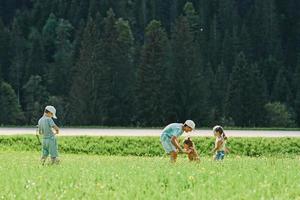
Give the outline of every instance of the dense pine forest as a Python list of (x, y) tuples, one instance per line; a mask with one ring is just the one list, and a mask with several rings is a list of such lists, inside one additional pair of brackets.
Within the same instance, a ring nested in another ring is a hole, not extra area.
[(216, 124), (245, 127), (300, 127), (300, 0), (190, 0), (35, 0), (0, 0), (0, 125), (29, 125), (36, 124), (43, 111), (45, 105), (50, 104), (58, 108), (58, 124), (63, 125), (147, 126), (163, 126), (170, 122), (179, 122), (189, 118), (194, 120), (200, 127)]

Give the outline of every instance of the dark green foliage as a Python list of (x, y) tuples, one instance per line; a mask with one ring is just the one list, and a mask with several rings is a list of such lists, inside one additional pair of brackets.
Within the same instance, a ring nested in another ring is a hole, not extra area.
[(168, 104), (166, 101), (171, 91), (167, 91), (166, 86), (168, 84), (167, 79), (168, 59), (168, 40), (166, 34), (164, 30), (161, 26), (161, 23), (155, 20), (152, 20), (146, 29), (145, 38), (145, 42), (143, 47), (142, 54), (141, 63), (137, 73), (137, 115), (138, 117), (137, 122), (142, 125), (152, 125), (157, 126), (165, 122), (165, 118), (166, 110), (164, 106)]
[(11, 38), (12, 58), (12, 62), (9, 69), (8, 79), (15, 91), (17, 96), (18, 101), (20, 102), (21, 98), (21, 92), (22, 84), (25, 83), (24, 76), (25, 72), (26, 60), (27, 54), (26, 56), (27, 44), (24, 35), (24, 33), (22, 32), (20, 23), (18, 18), (16, 16), (15, 18), (12, 27), (11, 34), (12, 40)]
[(295, 105), (296, 119), (297, 124), (300, 124), (300, 88), (298, 88), (297, 93), (297, 95), (295, 101)]
[(60, 95), (62, 96), (70, 91), (71, 79), (66, 79), (71, 73), (74, 62), (74, 56), (73, 58), (74, 51), (74, 47), (71, 39), (73, 27), (67, 20), (60, 19), (56, 28), (55, 49), (57, 49), (54, 55), (53, 54), (54, 63), (49, 66), (48, 73), (49, 74), (47, 78), (49, 91), (53, 95)]
[(101, 70), (99, 90), (99, 102), (101, 113), (100, 123), (110, 125), (125, 125), (129, 123), (131, 118), (129, 114), (132, 104), (131, 100), (133, 96), (132, 90), (134, 82), (132, 82), (133, 78), (133, 43), (134, 41), (129, 23), (121, 18), (117, 20), (112, 9), (107, 12), (107, 16), (103, 22), (103, 30), (101, 39), (99, 45), (98, 52), (101, 62), (99, 66)]
[(222, 62), (218, 67), (215, 74), (212, 82), (211, 87), (213, 91), (211, 94), (210, 101), (212, 104), (212, 109), (210, 115), (211, 116), (210, 121), (211, 125), (219, 124), (221, 123), (225, 123), (226, 125), (225, 118), (225, 107), (226, 99), (228, 88), (228, 73), (226, 70), (226, 68)]
[(9, 67), (11, 63), (10, 47), (10, 35), (8, 30), (4, 25), (0, 16), (0, 67), (1, 65), (0, 72), (0, 77), (4, 77), (2, 78), (6, 81), (8, 81), (8, 77)]
[(248, 64), (244, 54), (240, 53), (236, 59), (236, 62), (232, 72), (228, 94), (227, 105), (227, 111), (229, 115), (233, 120), (237, 126), (262, 126), (264, 122), (264, 117), (265, 113), (264, 111), (264, 107), (266, 100), (266, 89), (265, 82), (263, 78), (260, 73), (256, 64), (252, 65)]
[(54, 100), (50, 101), (63, 112), (62, 124), (126, 126), (138, 125), (145, 126), (160, 126), (167, 123), (192, 118), (199, 124), (207, 126), (219, 123), (226, 125), (251, 126), (269, 126), (264, 107), (267, 102), (279, 102), (287, 105), (296, 126), (300, 125), (299, 115), (300, 95), (299, 73), (300, 53), (300, 3), (295, 0), (280, 1), (276, 0), (162, 0), (121, 0), (117, 1), (99, 0), (35, 0), (29, 1), (1, 0), (0, 8), (0, 80), (8, 83), (13, 89), (21, 108), (27, 114), (24, 123), (34, 123), (28, 111), (28, 99), (23, 88), (32, 76), (40, 76), (43, 81), (42, 86)]
[(262, 72), (266, 81), (267, 86), (268, 96), (273, 93), (274, 85), (277, 73), (280, 68), (280, 64), (279, 63), (274, 57), (270, 55), (270, 56), (263, 61), (260, 65), (262, 69)]
[(42, 114), (44, 110), (45, 105), (48, 100), (48, 96), (49, 96), (44, 85), (43, 86), (44, 83), (41, 76), (35, 75), (37, 76), (31, 76), (28, 81), (23, 87), (23, 91), (25, 98), (24, 97), (25, 108), (24, 108), (26, 120), (26, 124), (33, 124), (37, 123), (37, 121)]
[(25, 80), (29, 80), (30, 76), (33, 75), (38, 75), (46, 78), (47, 66), (45, 58), (45, 53), (41, 35), (38, 31), (37, 29), (33, 28), (29, 36), (29, 45), (30, 43), (29, 49), (28, 60), (26, 64), (25, 76), (24, 77)]
[(54, 58), (53, 57), (56, 49), (55, 48), (56, 33), (56, 29), (58, 25), (58, 21), (56, 17), (53, 13), (51, 13), (48, 18), (42, 30), (42, 34), (44, 42), (45, 53), (47, 62), (53, 62)]
[[(161, 156), (165, 155), (164, 151), (158, 137), (92, 137), (83, 136), (79, 137), (58, 137), (59, 153), (80, 154), (112, 155), (126, 156), (130, 155), (133, 156)], [(230, 138), (227, 143), (227, 145), (230, 149), (230, 155), (259, 156), (275, 156), (294, 155), (298, 155), (300, 152), (300, 138)], [(0, 136), (0, 149), (4, 150), (23, 151), (40, 151), (40, 147), (35, 136)], [(200, 155), (200, 157), (209, 155), (214, 146), (214, 138), (200, 137), (198, 138), (194, 138), (193, 141)], [(181, 145), (184, 140), (180, 140)]]
[(293, 127), (294, 125), (294, 120), (292, 119), (292, 115), (289, 111), (285, 105), (278, 102), (273, 102), (275, 103), (269, 103), (265, 105), (266, 113), (266, 120), (267, 120), (266, 124), (271, 127)]
[[(178, 120), (183, 121), (188, 118), (199, 118), (202, 120), (204, 116), (199, 116), (200, 112), (204, 111), (200, 108), (205, 108), (206, 99), (203, 97), (206, 95), (204, 86), (205, 84), (203, 74), (200, 70), (202, 66), (200, 64), (197, 59), (197, 55), (196, 48), (192, 45), (195, 40), (194, 32), (189, 22), (187, 17), (180, 16), (177, 21), (175, 27), (172, 40), (173, 40), (172, 48), (174, 59), (173, 57), (174, 77), (172, 82), (174, 93), (173, 100), (172, 104), (177, 105), (174, 108)], [(198, 105), (197, 107), (191, 106), (192, 105)]]
[(298, 56), (298, 62), (296, 72), (294, 78), (294, 90), (295, 100), (294, 104), (296, 117), (296, 123), (299, 124), (300, 124), (300, 89), (299, 85), (300, 81), (300, 56)]
[(72, 77), (72, 84), (70, 92), (70, 118), (71, 124), (80, 124), (84, 125), (91, 124), (97, 124), (98, 118), (96, 113), (100, 112), (98, 103), (97, 102), (99, 93), (95, 92), (99, 88), (100, 80), (99, 58), (96, 55), (99, 37), (100, 34), (96, 27), (95, 21), (90, 18), (86, 26), (83, 34), (83, 38), (81, 44), (80, 55), (78, 60), (74, 68), (74, 77)]
[(275, 101), (277, 101), (276, 100), (289, 105), (292, 103), (291, 100), (292, 96), (291, 91), (292, 93), (290, 84), (293, 82), (289, 81), (288, 80), (288, 75), (286, 69), (283, 67), (280, 68), (278, 72), (274, 83), (272, 95), (272, 100)]
[(24, 116), (21, 110), (21, 108), (16, 96), (16, 95), (12, 87), (8, 84), (4, 82), (0, 82), (0, 106), (1, 110), (0, 115), (0, 125), (5, 124), (15, 124), (20, 123), (24, 120)]

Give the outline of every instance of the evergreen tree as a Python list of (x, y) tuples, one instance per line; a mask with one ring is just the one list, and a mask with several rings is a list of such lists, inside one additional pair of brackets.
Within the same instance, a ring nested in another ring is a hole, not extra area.
[(1, 17), (0, 19), (0, 65), (2, 66), (1, 69), (0, 74), (2, 74), (4, 80), (7, 81), (8, 81), (8, 79), (9, 67), (11, 63), (10, 46), (10, 37), (8, 29), (5, 27), (3, 23)]
[(0, 124), (3, 125), (17, 125), (23, 122), (24, 118), (24, 116), (21, 110), (20, 104), (18, 102), (17, 97), (13, 89), (9, 84), (4, 82), (0, 82), (0, 106), (1, 110), (0, 115)]
[(74, 75), (72, 79), (70, 94), (69, 120), (71, 124), (84, 125), (99, 124), (100, 120), (98, 115), (101, 114), (101, 110), (99, 108), (99, 97), (98, 90), (101, 84), (100, 79), (100, 74), (101, 70), (99, 67), (101, 63), (99, 58), (97, 55), (97, 46), (99, 46), (99, 30), (96, 29), (96, 23), (90, 18), (85, 28), (82, 40), (80, 52), (80, 56), (77, 62), (74, 67)]
[(250, 114), (249, 117), (250, 124), (247, 126), (264, 126), (265, 124), (265, 118), (266, 112), (264, 107), (267, 101), (267, 89), (266, 82), (262, 74), (259, 69), (257, 64), (252, 64), (249, 69), (250, 71), (249, 83), (251, 87), (249, 91), (249, 97), (248, 97), (250, 104), (248, 108)]
[(281, 68), (278, 72), (275, 79), (274, 86), (271, 98), (272, 98), (272, 101), (278, 101), (282, 103), (286, 103), (288, 105), (292, 105), (293, 102), (291, 102), (292, 96), (290, 86), (288, 81), (286, 69), (283, 67), (281, 67)]
[(166, 111), (164, 108), (167, 103), (165, 99), (169, 94), (165, 89), (166, 74), (168, 53), (167, 48), (168, 44), (168, 40), (166, 34), (164, 30), (161, 26), (161, 23), (155, 20), (150, 22), (145, 31), (145, 42), (143, 48), (142, 54), (141, 63), (138, 69), (137, 80), (137, 114), (138, 118), (137, 122), (142, 125), (159, 126), (164, 123), (165, 119), (164, 115)]
[(134, 50), (133, 45), (134, 39), (131, 30), (131, 28), (128, 21), (124, 21), (123, 19), (119, 19), (116, 23), (116, 27), (118, 35), (117, 38), (117, 53), (118, 57), (116, 59), (116, 67), (114, 71), (113, 81), (114, 85), (114, 93), (116, 100), (117, 98), (118, 111), (114, 117), (115, 125), (127, 125), (129, 119), (132, 119), (133, 101), (134, 100), (133, 93), (134, 75), (133, 58), (133, 54)]
[(252, 66), (248, 64), (244, 54), (242, 52), (237, 56), (231, 77), (227, 101), (227, 117), (232, 118), (236, 126), (255, 126), (262, 122), (260, 118), (264, 115), (261, 108), (264, 104), (264, 100), (263, 96), (265, 91), (264, 89), (264, 82), (259, 80), (263, 79), (257, 70), (256, 65)]
[(219, 122), (224, 122), (225, 114), (225, 109), (226, 97), (228, 86), (228, 73), (223, 63), (222, 62), (219, 66), (218, 64), (217, 70), (214, 76), (213, 82), (211, 85), (215, 87), (213, 87), (210, 101), (212, 102), (214, 111), (213, 114), (215, 115), (211, 118), (212, 122), (216, 122), (213, 124), (221, 123)]
[(52, 5), (53, 0), (35, 0), (34, 5), (33, 3), (32, 16), (32, 20), (36, 25), (39, 29), (43, 27), (45, 22), (49, 16), (50, 13), (53, 12)]
[(9, 81), (16, 92), (18, 103), (20, 103), (21, 93), (22, 84), (24, 83), (24, 78), (23, 80), (24, 74), (24, 66), (26, 65), (27, 49), (27, 42), (24, 37), (23, 33), (21, 30), (20, 25), (17, 18), (15, 18), (12, 27), (12, 35), (11, 33), (12, 38), (11, 42), (12, 52), (12, 63), (9, 70)]
[(277, 76), (278, 71), (281, 67), (280, 68), (280, 63), (278, 62), (274, 56), (270, 55), (267, 59), (265, 59), (263, 63), (260, 64), (262, 71), (263, 74), (266, 81), (267, 87), (267, 95), (269, 96), (273, 93), (274, 83), (276, 79), (276, 74)]
[(101, 38), (100, 45), (98, 49), (101, 61), (101, 65), (98, 66), (101, 68), (99, 91), (100, 98), (99, 99), (99, 103), (101, 111), (101, 123), (105, 124), (110, 125), (114, 123), (113, 119), (119, 112), (119, 101), (122, 99), (117, 99), (115, 95), (116, 95), (114, 89), (118, 88), (118, 91), (120, 91), (117, 77), (120, 77), (119, 73), (118, 68), (121, 69), (120, 62), (117, 62), (119, 55), (117, 51), (118, 47), (117, 41), (118, 33), (116, 27), (116, 20), (115, 15), (112, 9), (109, 9), (105, 18), (103, 22), (104, 28)]
[(46, 70), (46, 65), (44, 51), (42, 40), (42, 38), (38, 30), (33, 28), (29, 37), (29, 42), (28, 40), (29, 46), (28, 51), (28, 60), (27, 60), (25, 73), (24, 80), (29, 80), (30, 75), (36, 75), (45, 76)]
[(296, 98), (294, 103), (295, 107), (294, 105), (294, 110), (296, 114), (296, 122), (299, 128), (300, 124), (300, 87), (298, 87), (296, 93)]
[(85, 23), (82, 19), (81, 22), (80, 21), (79, 26), (75, 32), (74, 40), (73, 42), (74, 50), (73, 57), (73, 61), (75, 64), (78, 58), (79, 58), (80, 54), (81, 43), (85, 27)]
[(133, 94), (132, 95), (133, 65), (132, 67), (133, 59), (133, 36), (128, 22), (122, 19), (116, 20), (114, 12), (110, 9), (107, 13), (107, 16), (104, 20), (104, 28), (100, 43), (100, 48), (98, 48), (101, 61), (101, 76), (100, 74), (101, 82), (98, 90), (100, 95), (99, 103), (101, 111), (101, 122), (106, 125), (126, 124), (131, 117), (129, 114), (131, 110)]
[(266, 1), (254, 0), (254, 10), (252, 22), (250, 30), (251, 31), (252, 43), (255, 47), (254, 55), (254, 59), (258, 60), (266, 58), (270, 55), (274, 55), (279, 56), (280, 43), (279, 36), (280, 32), (279, 29), (279, 25), (276, 13), (275, 6), (275, 0), (264, 0)]
[(272, 103), (268, 103), (265, 105), (266, 115), (267, 126), (274, 127), (293, 127), (295, 126), (295, 122), (292, 117), (292, 115), (289, 111), (286, 105), (279, 102), (276, 102)]
[(200, 29), (199, 24), (199, 20), (198, 22), (199, 17), (196, 11), (192, 2), (187, 2), (184, 6), (183, 8), (184, 14), (186, 17), (189, 23), (189, 29), (190, 27), (192, 34), (193, 32), (193, 38), (197, 39), (197, 34), (199, 33)]
[(180, 16), (176, 23), (175, 28), (172, 39), (173, 43), (172, 45), (173, 53), (173, 66), (175, 71), (173, 83), (175, 95), (174, 98), (175, 101), (174, 104), (178, 120), (182, 121), (188, 118), (191, 118), (194, 113), (200, 113), (199, 111), (192, 108), (191, 104), (199, 104), (199, 97), (203, 99), (203, 94), (200, 94), (195, 88), (199, 84), (195, 85), (193, 81), (199, 81), (201, 78), (201, 70), (198, 66), (197, 59), (196, 49), (194, 45), (194, 35), (192, 30), (186, 17)]
[[(207, 124), (222, 122), (231, 123), (230, 116), (235, 119), (240, 126), (261, 126), (265, 120), (261, 115), (266, 112), (262, 105), (268, 102), (279, 101), (298, 116), (299, 110), (299, 77), (300, 23), (300, 3), (296, 0), (281, 1), (275, 0), (248, 0), (244, 1), (226, 0), (171, 0), (150, 0), (108, 1), (86, 0), (37, 0), (29, 1), (1, 0), (0, 7), (0, 80), (12, 86), (20, 106), (26, 107), (24, 92), (21, 88), (28, 82), (31, 76), (40, 75), (43, 81), (41, 85), (47, 89), (53, 103), (61, 104), (65, 114), (63, 123), (127, 125), (129, 121), (141, 117), (140, 124), (151, 125), (183, 120), (189, 116), (199, 122)], [(146, 34), (146, 26), (154, 19), (161, 22), (159, 41), (150, 40), (150, 32), (156, 32), (154, 27)], [(245, 67), (242, 63), (243, 79), (238, 77), (235, 67), (237, 54), (244, 51)], [(189, 95), (186, 91), (179, 93), (176, 88), (191, 87), (193, 98), (184, 97), (176, 98), (184, 94)], [(222, 98), (226, 87), (230, 92), (225, 103)], [(164, 96), (158, 100), (146, 97), (152, 94), (152, 90), (155, 97)], [(231, 112), (228, 108), (234, 105), (240, 108)], [(143, 91), (143, 84), (147, 86), (148, 91)], [(144, 73), (152, 77), (143, 79)], [(132, 92), (132, 85), (136, 85), (137, 89)], [(190, 105), (187, 110), (180, 105)], [(157, 75), (158, 69), (165, 73)], [(181, 76), (190, 71), (192, 75)], [(164, 80), (158, 84), (155, 80)], [(161, 89), (157, 92), (154, 86)], [(171, 46), (167, 44), (169, 37)], [(111, 10), (106, 14), (111, 7), (116, 15)], [(132, 96), (137, 96), (134, 102)], [(277, 106), (270, 107), (276, 110)], [(230, 74), (232, 79), (227, 79)], [(257, 108), (261, 109), (260, 114)]]
[(221, 48), (220, 37), (221, 36), (219, 30), (218, 31), (218, 26), (216, 17), (215, 15), (210, 26), (210, 31), (208, 45), (209, 59), (207, 62), (211, 63), (213, 68), (215, 69), (216, 67), (220, 62), (220, 56), (217, 56), (221, 53), (219, 52)]
[(221, 56), (222, 62), (224, 66), (228, 72), (231, 72), (233, 66), (235, 61), (235, 57), (237, 50), (235, 44), (236, 43), (237, 43), (236, 37), (233, 35), (235, 34), (233, 30), (232, 34), (230, 31), (226, 30), (225, 33), (223, 41), (222, 48)]
[(27, 124), (35, 124), (43, 111), (43, 110), (48, 99), (49, 94), (48, 93), (43, 85), (42, 79), (41, 76), (35, 75), (37, 76), (31, 76), (28, 81), (23, 87), (24, 97), (24, 110)]
[(184, 16), (180, 16), (176, 22), (172, 39), (173, 58), (172, 56), (174, 71), (174, 91), (175, 93), (173, 98), (177, 119), (178, 120), (182, 121), (188, 118), (192, 118), (199, 123), (207, 123), (207, 116), (209, 115), (210, 109), (208, 104), (209, 92), (209, 83), (208, 82), (212, 75), (211, 68), (210, 66), (205, 68), (202, 66), (203, 62), (201, 54), (201, 50), (200, 31), (198, 19), (199, 18), (198, 14), (195, 10), (193, 5), (191, 2), (187, 2), (184, 6), (183, 10), (184, 12)]
[(296, 116), (296, 122), (300, 127), (300, 85), (299, 87), (300, 79), (300, 56), (298, 56), (299, 58), (297, 65), (296, 71), (294, 76), (293, 85), (294, 92), (295, 96), (294, 105), (294, 109)]
[(202, 77), (197, 84), (197, 85), (201, 90), (197, 92), (197, 93), (202, 95), (199, 95), (199, 99), (198, 103), (195, 103), (195, 106), (202, 108), (198, 110), (198, 115), (202, 116), (201, 123), (207, 124), (211, 126), (215, 125), (214, 120), (219, 116), (215, 115), (217, 114), (216, 105), (215, 92), (217, 88), (217, 84), (218, 83), (214, 82), (215, 76), (214, 69), (213, 71), (211, 63), (208, 63), (202, 72), (203, 73)]
[(54, 59), (53, 57), (56, 50), (55, 45), (56, 37), (57, 39), (56, 30), (58, 25), (58, 21), (56, 17), (53, 13), (51, 13), (48, 18), (44, 26), (43, 27), (42, 34), (44, 42), (44, 46), (46, 58), (46, 60), (49, 64), (50, 63), (54, 61)]
[(71, 24), (67, 20), (60, 19), (56, 28), (56, 32), (55, 49), (57, 49), (54, 55), (54, 62), (51, 66), (48, 79), (49, 91), (54, 95), (64, 95), (69, 91), (70, 87), (70, 79), (66, 79), (67, 76), (70, 75), (73, 64), (73, 59), (74, 48), (72, 42), (70, 41), (73, 28)]

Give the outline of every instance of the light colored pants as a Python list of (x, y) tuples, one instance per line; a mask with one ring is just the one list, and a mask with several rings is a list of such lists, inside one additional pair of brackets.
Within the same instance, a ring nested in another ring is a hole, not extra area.
[(176, 147), (172, 144), (171, 140), (161, 140), (162, 145), (164, 149), (168, 154), (172, 152), (176, 152)]
[(47, 157), (50, 153), (51, 158), (55, 158), (58, 157), (58, 150), (57, 150), (58, 148), (57, 141), (55, 137), (50, 137), (52, 138), (43, 138), (42, 152), (42, 156), (45, 157)]

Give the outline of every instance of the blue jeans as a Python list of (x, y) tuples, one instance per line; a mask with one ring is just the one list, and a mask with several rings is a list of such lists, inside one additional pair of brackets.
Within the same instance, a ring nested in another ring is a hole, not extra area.
[(216, 155), (215, 156), (215, 160), (223, 160), (225, 155), (225, 152), (223, 151), (217, 151)]

